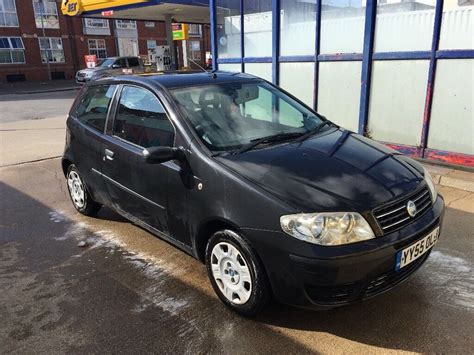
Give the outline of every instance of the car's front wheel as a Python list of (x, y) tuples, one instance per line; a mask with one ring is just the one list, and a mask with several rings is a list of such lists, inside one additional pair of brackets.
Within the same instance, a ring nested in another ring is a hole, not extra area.
[(78, 170), (75, 165), (71, 164), (68, 169), (67, 174), (67, 184), (70, 198), (76, 210), (85, 215), (89, 216), (93, 215), (97, 213), (101, 207), (101, 205), (94, 201), (90, 195)]
[(211, 283), (215, 291), (224, 304), (241, 315), (248, 316), (254, 316), (266, 306), (270, 298), (270, 289), (265, 272), (260, 263), (257, 256), (248, 243), (238, 234), (230, 230), (223, 230), (216, 233), (209, 239), (206, 250), (206, 265)]

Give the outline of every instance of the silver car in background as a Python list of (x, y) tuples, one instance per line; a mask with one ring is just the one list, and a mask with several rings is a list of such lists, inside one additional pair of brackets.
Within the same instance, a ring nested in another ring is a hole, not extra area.
[(76, 83), (83, 84), (88, 81), (106, 77), (118, 76), (128, 74), (138, 74), (144, 72), (144, 65), (142, 60), (138, 57), (111, 57), (99, 60), (95, 68), (88, 68), (80, 70), (76, 73)]

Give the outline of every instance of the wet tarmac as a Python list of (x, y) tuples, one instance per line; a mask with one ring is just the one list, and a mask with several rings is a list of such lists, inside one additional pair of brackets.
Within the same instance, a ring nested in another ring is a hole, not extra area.
[[(208, 281), (204, 265), (165, 242), (128, 222), (108, 209), (103, 209), (96, 218), (86, 218), (75, 212), (66, 193), (66, 185), (57, 159), (0, 168), (0, 353), (206, 353), (373, 353), (377, 352), (468, 353), (474, 349), (474, 280), (473, 266), (474, 214), (448, 207), (440, 241), (423, 267), (407, 282), (386, 294), (362, 303), (326, 312), (316, 312), (296, 309), (274, 303), (261, 315), (254, 319), (241, 318), (225, 308), (214, 294)], [(88, 246), (78, 247), (82, 240)]]

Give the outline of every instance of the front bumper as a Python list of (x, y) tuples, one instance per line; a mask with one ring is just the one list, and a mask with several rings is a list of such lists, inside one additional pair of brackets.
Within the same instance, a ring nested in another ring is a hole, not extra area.
[(262, 260), (267, 272), (275, 298), (281, 302), (301, 307), (320, 308), (330, 308), (356, 302), (373, 297), (390, 289), (404, 281), (420, 267), (429, 256), (430, 251), (400, 270), (395, 272), (396, 253), (426, 235), (443, 222), (444, 213), (444, 201), (440, 195), (429, 211), (406, 227), (390, 234), (368, 241), (335, 247), (323, 247), (299, 241), (281, 232), (275, 232), (247, 229), (243, 230)]
[(80, 76), (76, 75), (76, 83), (79, 84), (84, 84), (92, 79), (91, 78), (91, 77)]

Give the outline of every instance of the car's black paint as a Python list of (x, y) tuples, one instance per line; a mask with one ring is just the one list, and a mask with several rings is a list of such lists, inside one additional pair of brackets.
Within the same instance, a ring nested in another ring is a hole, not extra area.
[[(113, 100), (105, 132), (96, 132), (70, 115), (67, 124), (67, 138), (63, 161), (63, 168), (72, 162), (78, 167), (94, 200), (111, 207), (131, 220), (202, 260), (204, 256), (205, 242), (217, 229), (232, 229), (237, 231), (248, 241), (265, 266), (275, 297), (283, 302), (304, 306), (317, 304), (305, 291), (305, 284), (330, 286), (356, 282), (364, 286), (369, 279), (385, 272), (389, 265), (393, 265), (396, 251), (422, 236), (435, 224), (441, 224), (444, 212), (444, 202), (440, 196), (429, 211), (402, 229), (384, 236), (370, 213), (374, 208), (414, 190), (424, 184), (422, 167), (416, 162), (382, 145), (344, 129), (332, 128), (300, 143), (284, 143), (236, 155), (213, 156), (196, 135), (183, 112), (168, 92), (168, 88), (234, 81), (248, 82), (262, 80), (245, 74), (218, 73), (216, 78), (205, 73), (180, 75), (160, 75), (148, 77), (130, 76), (100, 80), (87, 86), (105, 84), (141, 86), (153, 92), (160, 100), (176, 130), (175, 147), (180, 149), (180, 158), (159, 164), (149, 164), (143, 154), (143, 148), (132, 145), (112, 135), (112, 121), (117, 100)], [(279, 217), (286, 214), (318, 211), (359, 211), (373, 227), (378, 238), (345, 246), (323, 247), (298, 240), (281, 232)], [(106, 158), (105, 149), (113, 150), (113, 161)], [(318, 265), (316, 273), (314, 267), (306, 267), (307, 263)], [(361, 298), (353, 296), (351, 302)]]

